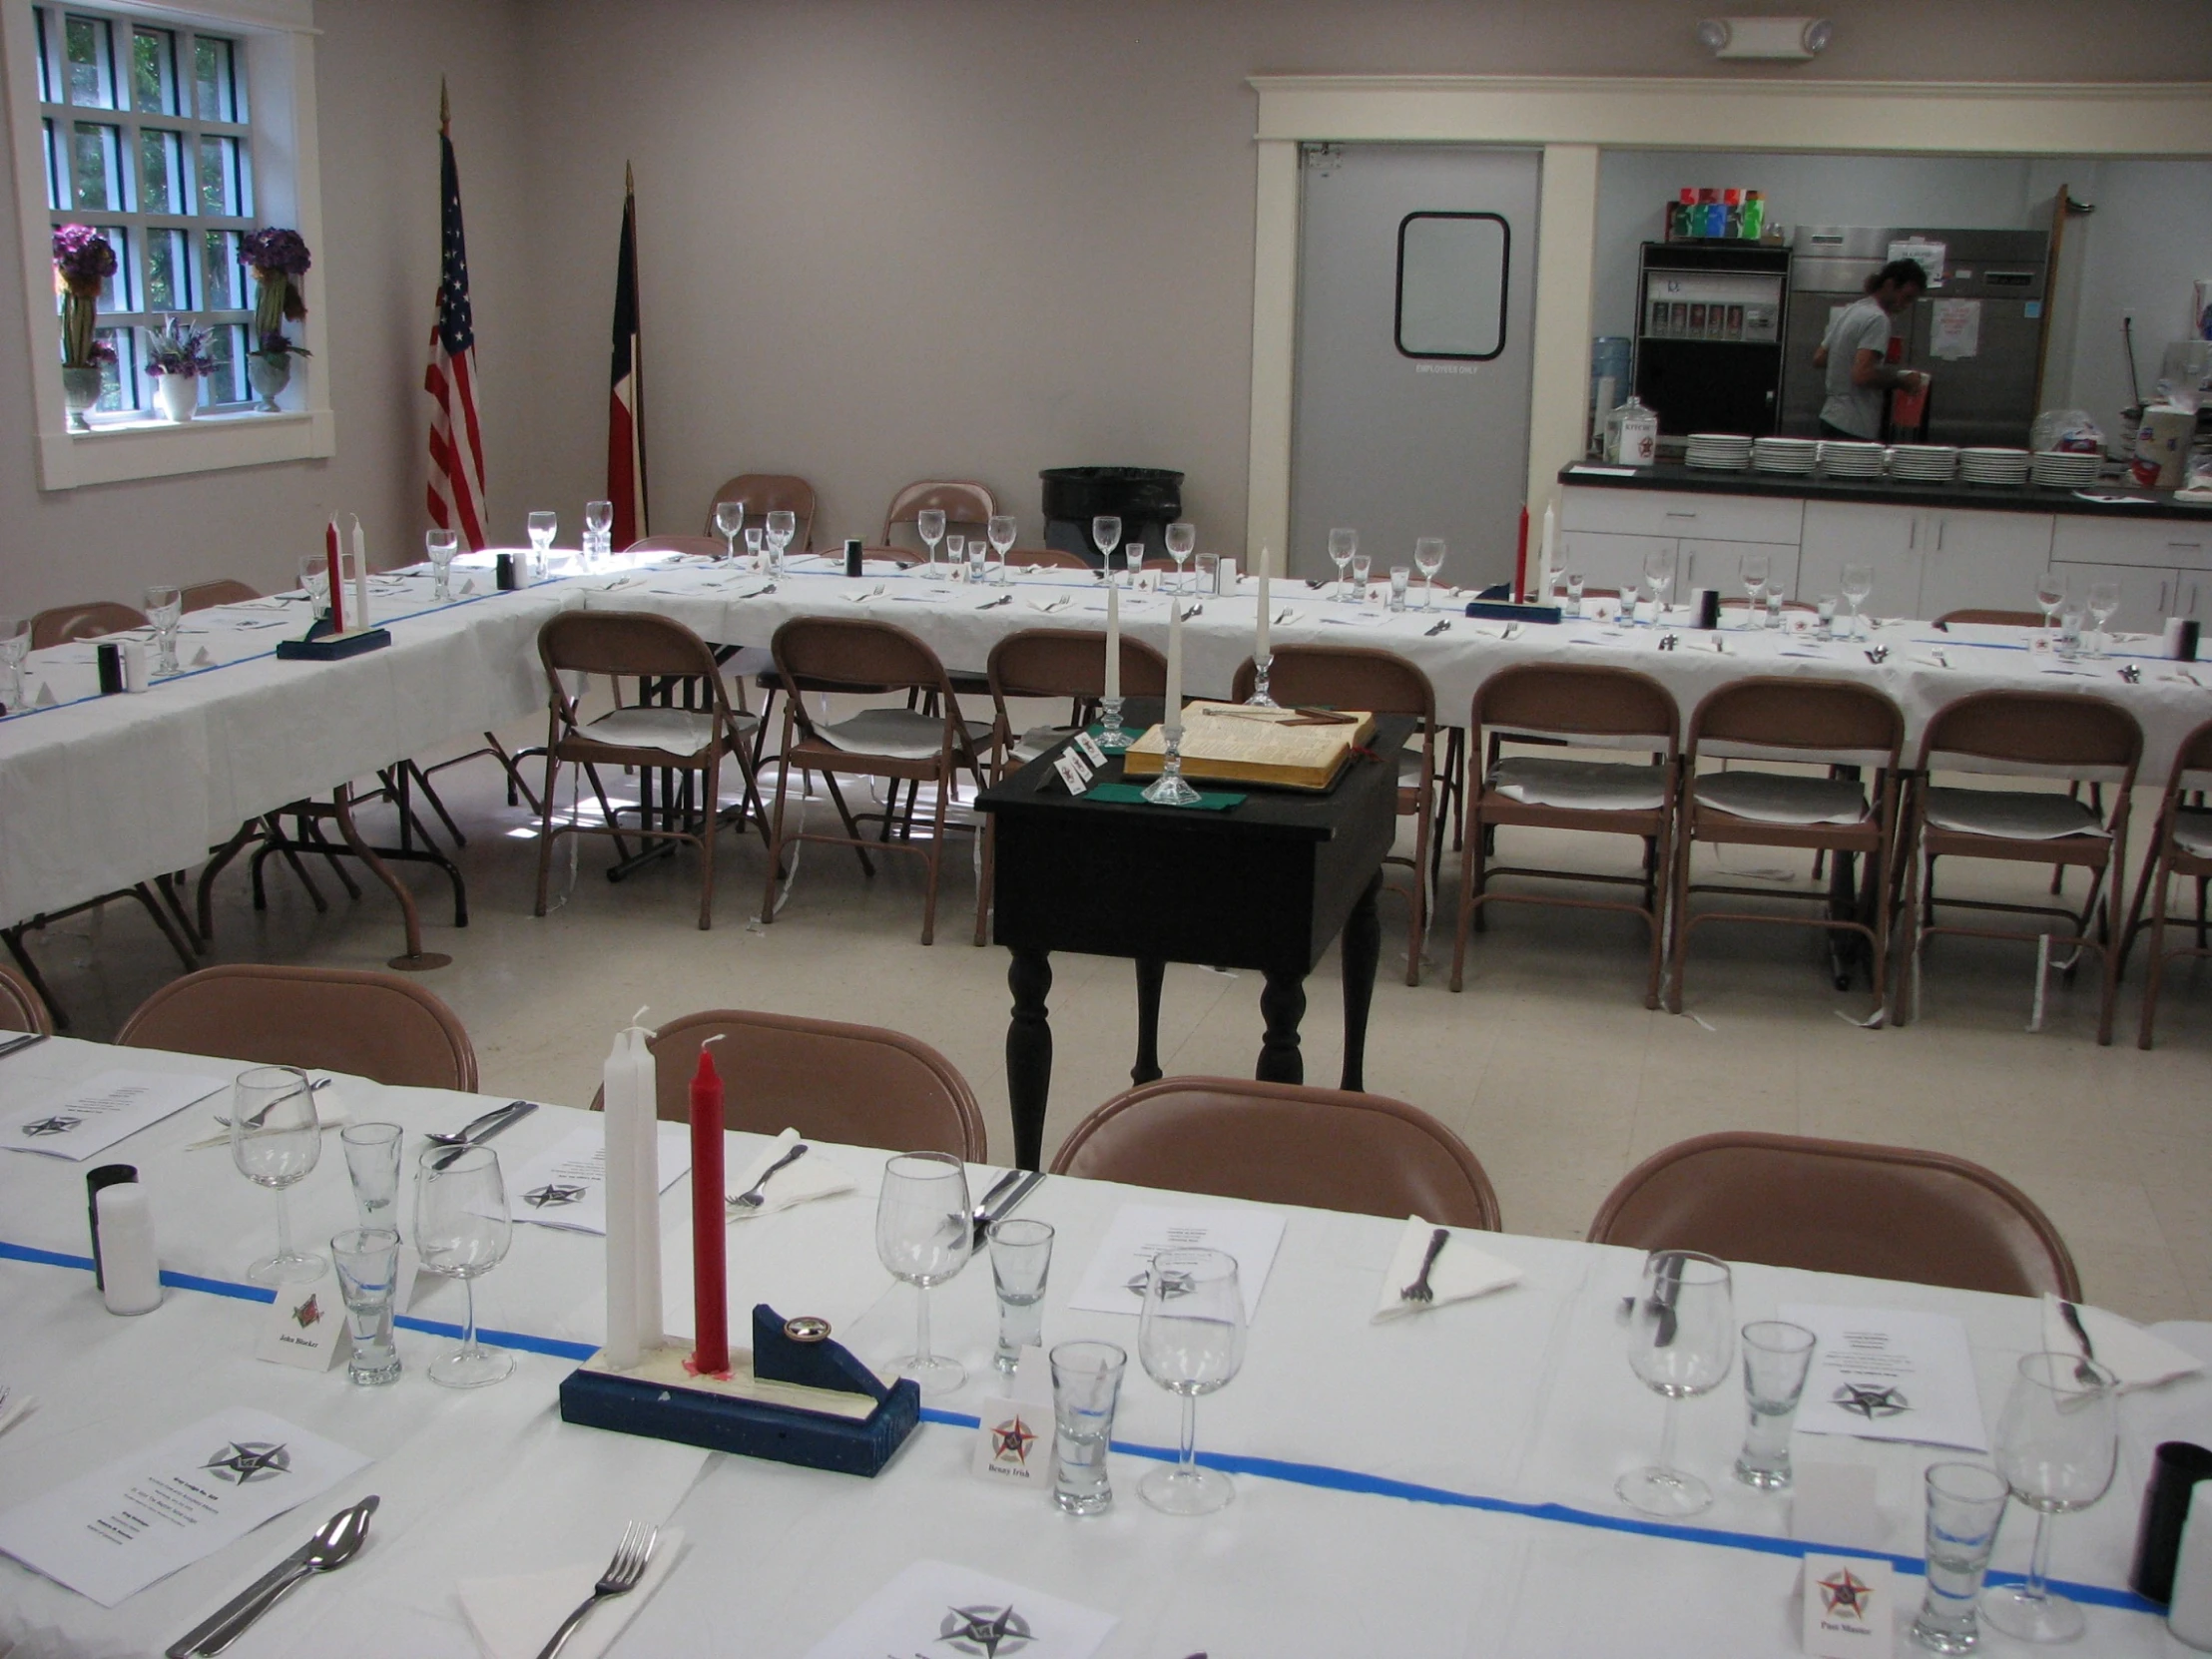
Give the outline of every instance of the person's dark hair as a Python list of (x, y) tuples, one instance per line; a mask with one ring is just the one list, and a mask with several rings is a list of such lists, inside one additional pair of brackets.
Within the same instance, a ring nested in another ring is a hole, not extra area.
[(1910, 286), (1926, 289), (1931, 285), (1929, 276), (1922, 263), (1911, 259), (1901, 259), (1888, 262), (1868, 284), (1868, 291), (1884, 285), (1894, 285), (1900, 288)]

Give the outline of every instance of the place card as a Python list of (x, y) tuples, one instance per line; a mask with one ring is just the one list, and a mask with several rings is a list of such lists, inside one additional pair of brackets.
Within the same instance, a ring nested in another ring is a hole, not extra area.
[(1086, 730), (1078, 730), (1073, 737), (1074, 747), (1082, 753), (1086, 765), (1094, 771), (1106, 765), (1106, 754), (1095, 739)]
[(1895, 1568), (1890, 1561), (1851, 1556), (1808, 1554), (1803, 1561), (1804, 1614), (1803, 1651), (1814, 1659), (1892, 1659), (1895, 1633)]
[(1814, 1330), (1819, 1341), (1797, 1421), (1799, 1431), (1954, 1447), (1979, 1452), (1989, 1449), (1964, 1324), (1953, 1316), (1898, 1310), (1806, 1305), (1783, 1306), (1776, 1318)]
[(977, 1406), (978, 1422), (971, 1458), (970, 1475), (985, 1482), (1033, 1489), (1049, 1482), (1053, 1455), (1053, 1410), (1049, 1370), (1042, 1348), (1022, 1349), (1015, 1372), (1000, 1396), (982, 1399)]
[(1070, 795), (1081, 796), (1089, 787), (1091, 775), (1080, 756), (1071, 749), (1055, 759), (1054, 766), (1057, 774)]
[(321, 1494), (367, 1465), (371, 1459), (264, 1411), (234, 1406), (0, 1514), (0, 1551), (110, 1609), (157, 1581), (222, 1549), (256, 1527)]
[(908, 1566), (808, 1652), (807, 1659), (884, 1659), (884, 1655), (1020, 1653), (1024, 1659), (1088, 1659), (1100, 1649), (1119, 1621), (1113, 1616), (1016, 1585), (967, 1567), (923, 1559)]
[(1167, 1249), (1212, 1248), (1236, 1257), (1248, 1323), (1254, 1318), (1283, 1236), (1286, 1218), (1281, 1212), (1265, 1209), (1204, 1209), (1128, 1204), (1118, 1210), (1069, 1307), (1086, 1311), (1134, 1315), (1141, 1313), (1144, 1290), (1154, 1256)]
[(255, 1358), (314, 1372), (328, 1371), (351, 1348), (340, 1284), (335, 1268), (326, 1268), (321, 1278), (311, 1283), (279, 1285), (275, 1301), (264, 1309), (258, 1323)]
[(92, 1157), (156, 1122), (230, 1087), (230, 1080), (223, 1077), (113, 1069), (55, 1091), (42, 1102), (0, 1118), (0, 1147), (79, 1161)]
[[(602, 1235), (606, 1232), (604, 1125), (596, 1121), (579, 1128), (525, 1165), (508, 1185), (512, 1219), (555, 1229)], [(665, 1192), (689, 1172), (691, 1158), (690, 1131), (685, 1123), (658, 1122), (660, 1191)]]

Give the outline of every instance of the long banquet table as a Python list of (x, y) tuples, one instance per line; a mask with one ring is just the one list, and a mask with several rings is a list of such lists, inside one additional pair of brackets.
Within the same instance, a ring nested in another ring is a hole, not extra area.
[[(141, 696), (98, 696), (91, 643), (31, 654), (29, 696), (54, 700), (0, 722), (0, 925), (199, 862), (249, 818), (464, 743), (542, 710), (546, 698), (534, 637), (547, 617), (573, 607), (646, 610), (676, 618), (717, 644), (764, 647), (786, 619), (820, 614), (881, 618), (915, 631), (954, 670), (981, 670), (994, 641), (1025, 627), (1104, 628), (1104, 592), (1080, 571), (1027, 571), (1003, 591), (937, 581), (884, 565), (853, 581), (828, 556), (797, 558), (778, 580), (685, 556), (622, 556), (608, 569), (493, 593), (487, 553), (457, 562), (455, 581), (485, 589), (439, 607), (421, 570), (377, 577), (371, 612), (393, 634), (392, 648), (329, 665), (276, 660), (273, 641), (305, 626), (304, 605), (268, 600), (191, 614), (179, 654), (200, 667)], [(1707, 691), (1749, 673), (1847, 677), (1881, 687), (1906, 711), (1909, 752), (1936, 708), (1971, 691), (2007, 687), (2093, 691), (2128, 707), (2145, 729), (2143, 783), (2158, 783), (2180, 740), (2212, 712), (2212, 670), (2160, 662), (2154, 642), (2129, 642), (2109, 661), (2060, 664), (2008, 629), (1935, 633), (1926, 623), (1891, 622), (1874, 633), (1888, 659), (1874, 664), (1862, 646), (1766, 632), (1622, 631), (1593, 621), (1519, 630), (1454, 614), (1448, 591), (1433, 612), (1345, 606), (1297, 581), (1276, 583), (1276, 640), (1382, 647), (1407, 657), (1431, 678), (1441, 718), (1462, 721), (1477, 685), (1503, 665), (1545, 660), (1631, 665), (1662, 680), (1687, 714)], [(1253, 640), (1257, 600), (1249, 577), (1237, 596), (1207, 596), (1186, 629), (1186, 686), (1192, 695), (1224, 697)], [(1166, 599), (1135, 593), (1122, 610), (1131, 635), (1165, 646)]]
[[(0, 1646), (35, 1631), (24, 1652), (104, 1658), (155, 1653), (297, 1543), (327, 1513), (367, 1492), (383, 1499), (359, 1560), (300, 1589), (232, 1650), (243, 1659), (300, 1653), (466, 1659), (476, 1651), (454, 1598), (458, 1580), (604, 1559), (629, 1518), (682, 1527), (686, 1553), (613, 1647), (617, 1655), (796, 1657), (912, 1560), (940, 1558), (1119, 1616), (1106, 1655), (1669, 1656), (1758, 1659), (1795, 1652), (1797, 1556), (1786, 1499), (1756, 1494), (1725, 1477), (1744, 1422), (1735, 1383), (1684, 1407), (1682, 1458), (1718, 1490), (1714, 1509), (1685, 1525), (1644, 1522), (1613, 1498), (1612, 1480), (1655, 1450), (1662, 1404), (1630, 1376), (1613, 1313), (1638, 1271), (1631, 1251), (1501, 1234), (1485, 1247), (1525, 1270), (1520, 1286), (1380, 1326), (1369, 1321), (1400, 1222), (1292, 1209), (1239, 1378), (1199, 1408), (1200, 1448), (1236, 1471), (1236, 1501), (1198, 1521), (1154, 1514), (1134, 1494), (1135, 1479), (1176, 1436), (1176, 1403), (1141, 1375), (1134, 1318), (1070, 1311), (1068, 1299), (1118, 1206), (1134, 1199), (1211, 1208), (1226, 1203), (1050, 1177), (1023, 1210), (1058, 1227), (1045, 1340), (1102, 1337), (1129, 1348), (1110, 1516), (1082, 1521), (965, 1473), (995, 1319), (987, 1263), (935, 1291), (935, 1332), (971, 1375), (872, 1482), (564, 1425), (553, 1406), (559, 1380), (602, 1334), (600, 1241), (525, 1224), (478, 1292), (482, 1322), (521, 1350), (512, 1379), (474, 1393), (437, 1388), (421, 1370), (446, 1339), (421, 1328), (459, 1318), (454, 1287), (420, 1298), (398, 1341), (406, 1375), (379, 1390), (250, 1358), (258, 1304), (237, 1281), (274, 1226), (269, 1200), (232, 1169), (225, 1149), (181, 1150), (210, 1129), (221, 1095), (115, 1146), (147, 1182), (173, 1287), (161, 1309), (137, 1319), (109, 1317), (90, 1282), (81, 1164), (0, 1153), (0, 1377), (42, 1402), (0, 1437), (0, 1505), (24, 1500), (234, 1403), (264, 1408), (375, 1459), (333, 1491), (108, 1610), (0, 1558)], [(731, 1303), (826, 1316), (860, 1357), (880, 1365), (912, 1338), (912, 1302), (873, 1259), (873, 1199), (882, 1153), (826, 1147), (858, 1189), (730, 1228)], [(2151, 1445), (2212, 1434), (2212, 1379), (2202, 1376), (2123, 1397), (2121, 1474), (2103, 1503), (2057, 1521), (2054, 1570), (2089, 1606), (2083, 1655), (2178, 1655), (2160, 1622), (2122, 1588)], [(1797, 1301), (1951, 1312), (1967, 1325), (1984, 1417), (1992, 1426), (2017, 1355), (2037, 1345), (2036, 1305), (2019, 1299), (1743, 1266), (1735, 1283), (1740, 1321)], [(1902, 1601), (1918, 1602), (1922, 1468), (1953, 1452), (1798, 1434), (1797, 1459), (1871, 1464)], [(0, 1106), (13, 1107), (114, 1065), (233, 1074), (233, 1064), (55, 1039), (0, 1061)], [(411, 1132), (458, 1127), (485, 1100), (339, 1078), (322, 1098), (357, 1119), (392, 1118)], [(302, 1240), (352, 1225), (348, 1183), (334, 1144), (291, 1198)], [(688, 1177), (662, 1199), (670, 1330), (689, 1330)], [(588, 1120), (548, 1106), (497, 1143), (510, 1172)], [(2015, 1505), (1997, 1546), (1999, 1571), (2022, 1568), (2030, 1527)], [(2212, 1326), (2161, 1328), (2162, 1334), (2212, 1358)], [(766, 1143), (734, 1136), (731, 1170)]]

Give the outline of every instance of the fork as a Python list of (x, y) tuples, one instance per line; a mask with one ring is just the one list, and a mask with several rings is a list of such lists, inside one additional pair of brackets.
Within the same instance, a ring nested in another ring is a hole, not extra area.
[(808, 1143), (800, 1142), (793, 1146), (769, 1167), (747, 1192), (727, 1201), (729, 1208), (735, 1211), (748, 1212), (761, 1208), (765, 1201), (765, 1188), (773, 1177), (806, 1155), (810, 1149)]
[(2086, 1385), (2095, 1385), (2099, 1381), (2098, 1375), (2089, 1363), (2095, 1361), (2095, 1350), (2077, 1310), (2073, 1303), (2061, 1299), (2058, 1304), (2062, 1318), (2080, 1345), (2083, 1353), (2075, 1368), (2076, 1380)]
[(658, 1529), (633, 1521), (627, 1525), (614, 1555), (590, 1597), (568, 1615), (536, 1659), (554, 1659), (584, 1620), (602, 1600), (625, 1594), (634, 1589), (642, 1577), (657, 1541)]
[(1400, 1291), (1401, 1301), (1424, 1305), (1433, 1302), (1433, 1293), (1429, 1283), (1431, 1269), (1451, 1236), (1446, 1228), (1434, 1228), (1418, 1274), (1414, 1282)]

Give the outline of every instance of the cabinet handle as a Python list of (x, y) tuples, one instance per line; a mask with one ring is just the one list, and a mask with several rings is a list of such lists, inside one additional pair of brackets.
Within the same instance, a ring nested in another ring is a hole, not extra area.
[(1695, 519), (1700, 515), (1695, 511), (1666, 510), (1664, 516), (1671, 519)]
[(1916, 513), (1910, 521), (1909, 540), (1909, 550), (1918, 550), (1918, 535), (1921, 524), (1920, 516)]
[(1947, 525), (1947, 520), (1940, 518), (1936, 520), (1936, 550), (1939, 552), (1943, 550), (1945, 532)]
[(2201, 550), (2203, 542), (2195, 540), (2171, 540), (2166, 545), (2170, 548), (2188, 550)]
[(2174, 584), (2169, 580), (2162, 580), (2158, 606), (2158, 612), (2161, 617), (2170, 614), (2168, 608), (2168, 588)]
[(1694, 583), (1695, 579), (1695, 567), (1697, 555), (1694, 550), (1687, 553), (1683, 559), (1683, 573), (1687, 581)]

